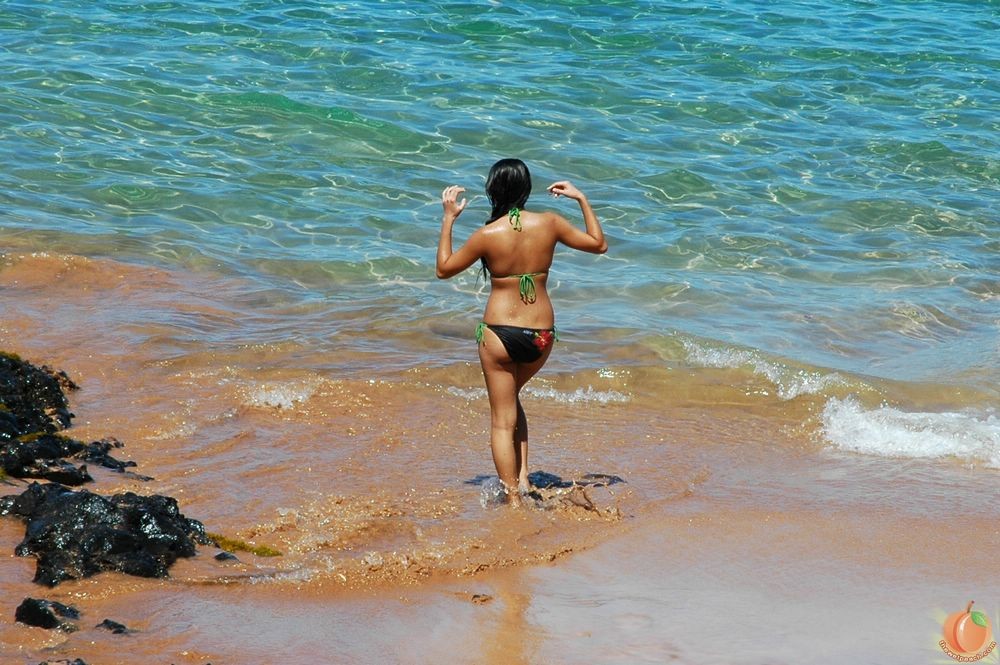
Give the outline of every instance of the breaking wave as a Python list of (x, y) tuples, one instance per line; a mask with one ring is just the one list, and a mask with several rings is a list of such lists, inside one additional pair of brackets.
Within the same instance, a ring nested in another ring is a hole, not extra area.
[(870, 409), (863, 406), (856, 398), (848, 397), (843, 399), (833, 398), (828, 401), (822, 415), (822, 432), (825, 439), (839, 449), (885, 457), (930, 458), (954, 457), (970, 463), (981, 463), (990, 468), (1000, 468), (1000, 420), (995, 413), (969, 412), (908, 412), (885, 405)]

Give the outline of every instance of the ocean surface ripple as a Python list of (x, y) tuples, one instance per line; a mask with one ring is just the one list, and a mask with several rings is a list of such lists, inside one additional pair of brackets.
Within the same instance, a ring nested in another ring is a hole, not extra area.
[[(302, 330), (322, 329), (337, 303), (415, 339), (452, 319), (474, 324), (485, 293), (472, 271), (452, 283), (437, 283), (432, 272), (441, 187), (452, 182), (468, 186), (472, 203), (456, 232), (459, 241), (488, 213), (481, 189), (485, 170), (498, 156), (519, 155), (534, 169), (537, 191), (553, 179), (571, 177), (589, 194), (606, 224), (613, 248), (605, 258), (560, 254), (551, 280), (562, 328), (584, 334), (611, 321), (641, 342), (675, 335), (756, 350), (815, 366), (906, 381), (947, 380), (979, 386), (996, 385), (1000, 238), (995, 193), (1000, 182), (998, 13), (995, 4), (936, 0), (887, 6), (877, 3), (654, 2), (453, 4), (268, 2), (134, 3), (59, 1), (4, 3), (0, 16), (5, 83), (0, 87), (1, 229), (8, 245), (234, 275), (271, 290), (299, 312)], [(531, 204), (577, 215), (572, 207), (536, 195)], [(426, 350), (400, 340), (399, 350), (419, 365)]]

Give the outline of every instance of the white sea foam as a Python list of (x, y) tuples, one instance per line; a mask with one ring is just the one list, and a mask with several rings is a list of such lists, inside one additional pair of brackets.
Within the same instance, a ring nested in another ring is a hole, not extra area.
[(549, 399), (555, 401), (567, 403), (596, 402), (603, 404), (628, 402), (630, 398), (626, 394), (611, 390), (596, 390), (589, 385), (585, 388), (578, 388), (571, 392), (561, 391), (550, 388), (526, 386), (525, 390), (529, 395), (543, 399)]
[(465, 389), (452, 386), (447, 389), (448, 394), (470, 401), (481, 399), (487, 397), (487, 391), (483, 388), (479, 388)]
[[(532, 397), (565, 403), (586, 403), (595, 402), (603, 404), (629, 402), (629, 396), (621, 392), (596, 390), (589, 385), (585, 388), (578, 388), (573, 391), (561, 391), (553, 388), (526, 386), (523, 391)], [(487, 398), (487, 391), (483, 388), (464, 389), (456, 387), (449, 387), (447, 392), (453, 395), (471, 401)]]
[(246, 390), (244, 402), (251, 407), (291, 409), (296, 405), (309, 399), (314, 393), (317, 387), (314, 382), (290, 382), (266, 383), (252, 386)]
[(766, 379), (775, 385), (775, 392), (781, 400), (790, 400), (802, 395), (819, 394), (832, 387), (847, 385), (845, 379), (837, 373), (825, 373), (792, 368), (764, 359), (757, 351), (729, 348), (707, 348), (685, 340), (684, 346), (688, 354), (688, 361), (710, 368), (734, 368), (749, 367), (753, 373)]
[(172, 427), (168, 427), (156, 432), (148, 437), (152, 440), (163, 440), (183, 438), (193, 436), (197, 430), (197, 426), (194, 422), (185, 420), (178, 423)]
[(481, 486), (480, 499), (480, 503), (483, 509), (494, 508), (506, 504), (507, 493), (500, 479), (494, 477), (486, 480)]
[(843, 399), (833, 398), (828, 401), (823, 412), (823, 434), (827, 441), (843, 450), (890, 457), (927, 458), (953, 457), (994, 468), (1000, 468), (1000, 418), (991, 413), (953, 412), (936, 413), (926, 412), (907, 412), (888, 406), (867, 409), (851, 396)]

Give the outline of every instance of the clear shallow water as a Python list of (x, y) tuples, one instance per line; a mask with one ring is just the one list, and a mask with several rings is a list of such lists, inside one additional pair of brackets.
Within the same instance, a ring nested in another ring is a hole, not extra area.
[[(998, 9), (996, 3), (912, 2), (890, 8), (877, 3), (528, 3), (464, 4), (256, 2), (134, 3), (6, 2), (0, 12), (0, 60), (6, 73), (0, 89), (0, 236), (11, 251), (46, 250), (237, 278), (229, 292), (178, 294), (179, 310), (148, 309), (164, 354), (278, 348), (282, 362), (371, 374), (474, 360), (468, 343), (485, 295), (472, 272), (445, 284), (434, 280), (432, 268), (442, 186), (463, 183), (474, 197), (455, 234), (461, 240), (488, 212), (480, 189), (486, 169), (499, 156), (517, 155), (532, 166), (538, 191), (553, 179), (571, 177), (589, 194), (604, 222), (613, 249), (604, 257), (560, 253), (550, 282), (565, 340), (557, 372), (687, 367), (731, 371), (733, 389), (763, 402), (815, 396), (825, 408), (820, 433), (832, 445), (879, 454), (966, 457), (995, 465), (1000, 445), (995, 409), (1000, 371), (1000, 223), (995, 206), (1000, 174)], [(573, 206), (536, 196), (532, 203), (575, 215)]]

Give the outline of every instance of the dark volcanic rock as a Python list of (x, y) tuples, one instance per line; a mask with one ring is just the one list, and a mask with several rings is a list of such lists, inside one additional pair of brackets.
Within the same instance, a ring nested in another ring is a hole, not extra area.
[(108, 630), (114, 634), (128, 634), (132, 632), (125, 625), (106, 618), (105, 620), (95, 627)]
[[(115, 471), (123, 472), (128, 468), (136, 466), (135, 462), (119, 460), (107, 454), (114, 448), (121, 448), (125, 445), (114, 438), (110, 437), (82, 445), (82, 449), (78, 452), (73, 454), (73, 458), (90, 462)], [(152, 479), (147, 477), (140, 477), (147, 480)]]
[[(86, 444), (60, 434), (38, 433), (31, 435), (23, 435), (12, 441), (0, 442), (0, 467), (10, 476), (21, 478), (40, 478), (67, 485), (79, 485), (92, 480), (85, 465), (75, 466), (68, 459), (91, 462), (118, 472), (123, 472), (127, 469), (136, 466), (134, 462), (119, 460), (109, 455), (110, 449), (124, 446), (118, 441), (111, 438)], [(148, 477), (131, 474), (147, 481)]]
[(84, 490), (73, 491), (61, 485), (32, 483), (23, 493), (0, 498), (0, 514), (17, 516), (27, 523), (26, 536), (14, 551), (17, 556), (35, 555), (38, 561), (34, 581), (52, 587), (65, 580), (82, 578), (104, 571), (117, 571), (143, 577), (166, 577), (170, 566), (180, 557), (190, 557), (196, 553), (195, 543), (210, 544), (201, 522), (183, 517), (174, 498), (157, 495), (142, 497), (131, 492), (105, 497)]
[(38, 665), (89, 665), (81, 659), (77, 658), (78, 659), (70, 660), (66, 659), (55, 661), (44, 661)]
[(75, 608), (57, 602), (40, 599), (25, 598), (15, 611), (15, 620), (23, 624), (49, 629), (57, 628), (66, 632), (72, 632), (78, 629), (74, 624), (62, 621), (62, 619), (79, 619), (79, 613)]
[(60, 379), (49, 370), (36, 367), (14, 355), (0, 352), (0, 441), (15, 439), (19, 436), (36, 432), (54, 432), (69, 426), (73, 415), (69, 410), (67, 401), (60, 384)]
[(55, 433), (69, 426), (72, 415), (68, 410), (63, 387), (75, 389), (76, 385), (62, 372), (56, 372), (46, 367), (38, 368), (13, 355), (0, 352), (0, 470), (10, 476), (21, 478), (38, 478), (69, 485), (79, 485), (92, 480), (84, 464), (74, 464), (71, 460), (96, 464), (120, 472), (136, 465), (132, 462), (120, 461), (109, 454), (112, 449), (123, 447), (116, 439), (107, 439), (86, 444)]
[(8, 442), (0, 443), (0, 465), (8, 475), (20, 478), (41, 478), (68, 485), (79, 485), (92, 480), (85, 465), (75, 466), (62, 458), (82, 452), (83, 444), (63, 436), (49, 433), (40, 433), (33, 435), (24, 435)]

